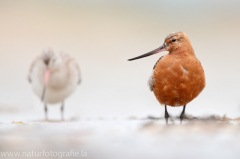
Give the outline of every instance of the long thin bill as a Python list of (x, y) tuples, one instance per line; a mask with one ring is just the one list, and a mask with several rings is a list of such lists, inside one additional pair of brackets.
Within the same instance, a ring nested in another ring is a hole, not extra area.
[(134, 58), (128, 59), (128, 61), (130, 61), (142, 58), (153, 55), (154, 54), (164, 51), (166, 51), (166, 47), (164, 43), (163, 45), (156, 49), (145, 54), (138, 56)]
[(46, 88), (49, 81), (50, 75), (50, 70), (48, 69), (46, 69), (44, 79), (44, 86), (42, 94), (42, 96), (41, 100), (44, 101), (45, 97)]

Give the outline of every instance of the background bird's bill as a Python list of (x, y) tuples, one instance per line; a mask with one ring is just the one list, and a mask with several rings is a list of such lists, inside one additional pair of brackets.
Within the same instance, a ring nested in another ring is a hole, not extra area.
[(44, 86), (42, 96), (42, 101), (44, 101), (46, 89), (46, 87), (49, 81), (50, 74), (50, 70), (47, 68), (45, 72), (44, 81)]
[(142, 58), (153, 55), (154, 54), (164, 51), (166, 51), (166, 47), (164, 43), (163, 45), (156, 49), (147, 53), (136, 57), (131, 59), (128, 59), (128, 61), (130, 61)]

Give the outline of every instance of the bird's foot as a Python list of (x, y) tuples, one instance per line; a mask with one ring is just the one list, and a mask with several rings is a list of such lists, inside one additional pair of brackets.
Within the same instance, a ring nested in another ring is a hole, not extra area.
[(166, 124), (168, 124), (168, 122), (169, 114), (165, 114), (164, 118), (165, 117)]
[(185, 120), (185, 115), (183, 114), (181, 114), (180, 117), (180, 123), (181, 125), (184, 118)]

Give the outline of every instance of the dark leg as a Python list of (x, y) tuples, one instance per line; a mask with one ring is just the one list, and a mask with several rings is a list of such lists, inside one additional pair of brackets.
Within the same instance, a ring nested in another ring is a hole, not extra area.
[(61, 119), (64, 120), (64, 112), (63, 114), (64, 110), (64, 101), (62, 101), (61, 110)]
[(169, 115), (167, 111), (167, 105), (165, 105), (165, 117), (164, 115), (166, 122), (167, 125), (168, 123), (168, 121)]
[(47, 111), (47, 103), (45, 101), (44, 105), (45, 115), (45, 120), (48, 120)]
[(183, 118), (184, 120), (185, 115), (185, 111), (186, 105), (184, 105), (183, 110), (180, 116), (180, 123), (182, 123)]

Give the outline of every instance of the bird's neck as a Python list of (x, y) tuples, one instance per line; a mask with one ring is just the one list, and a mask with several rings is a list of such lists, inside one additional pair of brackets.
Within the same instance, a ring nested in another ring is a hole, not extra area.
[(191, 44), (187, 45), (184, 45), (178, 49), (171, 51), (170, 54), (178, 55), (182, 56), (186, 55), (187, 56), (191, 55), (189, 56), (194, 56), (195, 58), (195, 54), (193, 49), (191, 45)]

